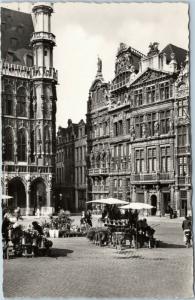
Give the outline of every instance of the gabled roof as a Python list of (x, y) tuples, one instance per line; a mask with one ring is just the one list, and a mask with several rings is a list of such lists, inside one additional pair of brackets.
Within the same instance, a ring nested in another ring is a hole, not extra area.
[(177, 62), (178, 66), (178, 70), (180, 68), (181, 64), (181, 62), (184, 66), (185, 62), (186, 55), (188, 51), (182, 48), (176, 46), (172, 44), (168, 44), (161, 52), (160, 54), (161, 54), (165, 53), (167, 57), (167, 62), (168, 64), (171, 60), (171, 53), (174, 53), (175, 54), (175, 58)]
[(26, 54), (32, 55), (32, 50), (29, 45), (32, 34), (34, 30), (33, 25), (32, 18), (30, 14), (25, 13), (8, 9), (2, 7), (1, 10), (1, 59), (5, 59), (9, 51), (12, 56), (14, 61), (9, 61), (16, 64), (20, 64), (25, 65), (25, 61), (24, 58)]
[(173, 73), (167, 71), (161, 70), (156, 69), (148, 67), (145, 71), (136, 77), (135, 78), (130, 84), (130, 86), (135, 86), (133, 85), (141, 84), (147, 81), (154, 80), (160, 78), (164, 76), (164, 77)]

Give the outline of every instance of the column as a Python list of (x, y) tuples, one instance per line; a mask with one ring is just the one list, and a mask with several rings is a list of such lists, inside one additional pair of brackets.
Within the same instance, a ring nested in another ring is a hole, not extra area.
[(187, 191), (187, 215), (192, 215), (192, 191), (190, 187)]
[(136, 202), (136, 186), (134, 185), (132, 185), (132, 202)]
[(175, 210), (176, 208), (176, 206), (174, 194), (174, 187), (175, 186), (171, 185), (170, 190), (170, 197), (171, 199), (170, 200), (172, 209)]
[(157, 213), (155, 213), (159, 216), (161, 216), (162, 212), (162, 208), (161, 197), (161, 193), (159, 185), (157, 185), (156, 188), (157, 203)]
[(26, 181), (26, 215), (27, 217), (30, 213), (30, 191), (31, 193), (30, 186), (31, 182), (30, 179), (31, 179), (29, 174), (28, 173), (25, 177)]
[(175, 188), (175, 196), (174, 194), (175, 198), (175, 208), (177, 212), (178, 216), (180, 216), (180, 205), (179, 190), (177, 185)]
[(75, 189), (75, 210), (78, 211), (78, 189)]
[(26, 216), (29, 216), (30, 214), (30, 195), (31, 189), (30, 191), (30, 186), (27, 186), (26, 197)]

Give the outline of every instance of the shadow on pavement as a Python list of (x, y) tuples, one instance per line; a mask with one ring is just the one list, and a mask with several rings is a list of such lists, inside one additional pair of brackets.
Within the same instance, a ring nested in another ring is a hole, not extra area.
[(159, 243), (159, 248), (186, 248), (186, 246), (184, 245), (178, 244), (174, 244), (162, 242)]
[(50, 258), (51, 257), (55, 257), (53, 258), (61, 257), (65, 257), (68, 255), (66, 254), (73, 253), (73, 250), (67, 249), (61, 249), (55, 248), (51, 248)]

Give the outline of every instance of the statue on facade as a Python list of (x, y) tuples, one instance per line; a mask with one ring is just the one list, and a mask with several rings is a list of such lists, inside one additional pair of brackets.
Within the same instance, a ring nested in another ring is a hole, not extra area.
[(98, 57), (97, 67), (97, 71), (98, 73), (102, 73), (102, 60)]
[(169, 124), (169, 131), (172, 132), (173, 132), (174, 127), (174, 123), (172, 119), (170, 119)]
[(155, 42), (151, 43), (150, 42), (148, 56), (152, 56), (159, 53), (159, 48), (158, 50), (159, 43)]
[(159, 134), (159, 125), (158, 121), (155, 121), (154, 126), (154, 134), (157, 135)]
[(133, 125), (130, 130), (131, 139), (134, 140), (135, 138), (135, 129)]

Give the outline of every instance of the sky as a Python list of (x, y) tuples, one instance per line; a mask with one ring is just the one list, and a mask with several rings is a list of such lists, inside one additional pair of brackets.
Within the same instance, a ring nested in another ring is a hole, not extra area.
[[(189, 45), (188, 24), (188, 5), (183, 3), (114, 3), (106, 4), (84, 3), (54, 3), (54, 13), (52, 17), (52, 31), (56, 36), (57, 47), (54, 50), (54, 67), (58, 70), (57, 101), (57, 113), (56, 118), (57, 126), (66, 127), (68, 119), (72, 119), (74, 123), (86, 118), (88, 94), (91, 85), (95, 77), (97, 69), (97, 60), (98, 56), (102, 59), (103, 65), (103, 76), (105, 81), (111, 81), (114, 76), (115, 57), (119, 44), (123, 42), (143, 53), (147, 54), (150, 42), (158, 42), (161, 51), (169, 42), (183, 48), (188, 49)], [(20, 9), (20, 11), (31, 12), (31, 3), (10, 3), (2, 6), (13, 9)]]

